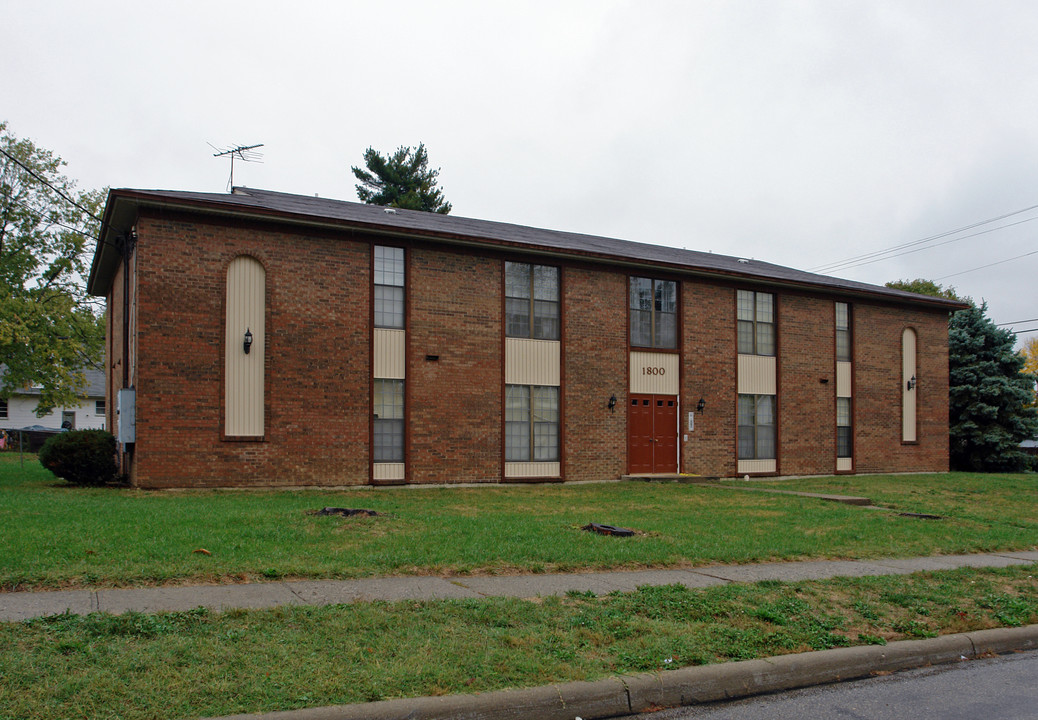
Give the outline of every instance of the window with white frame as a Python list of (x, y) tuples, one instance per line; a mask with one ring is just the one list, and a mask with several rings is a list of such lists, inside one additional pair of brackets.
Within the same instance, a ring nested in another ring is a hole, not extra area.
[(671, 349), (677, 347), (677, 282), (639, 277), (630, 277), (629, 315), (630, 323), (630, 345), (636, 347)]
[(773, 294), (753, 291), (739, 290), (737, 294), (737, 340), (739, 354), (770, 356), (775, 356), (775, 335), (774, 298)]
[(397, 379), (375, 379), (374, 384), (374, 417), (373, 462), (398, 463), (404, 462), (404, 381)]
[(95, 416), (105, 416), (106, 407), (105, 400), (95, 400)]
[(775, 395), (761, 395), (739, 394), (738, 399), (738, 458), (742, 460), (775, 459)]
[(559, 388), (554, 386), (507, 385), (505, 403), (505, 458), (507, 462), (556, 462), (559, 458)]
[(559, 340), (559, 269), (550, 265), (531, 265), (527, 263), (505, 262), (505, 336), (517, 338), (531, 338), (535, 340)]
[(841, 302), (835, 302), (836, 361), (848, 362), (851, 361), (851, 342), (849, 316), (849, 304)]
[(404, 329), (404, 278), (405, 272), (403, 248), (375, 245), (374, 252), (373, 281), (374, 285), (374, 326), (380, 328)]

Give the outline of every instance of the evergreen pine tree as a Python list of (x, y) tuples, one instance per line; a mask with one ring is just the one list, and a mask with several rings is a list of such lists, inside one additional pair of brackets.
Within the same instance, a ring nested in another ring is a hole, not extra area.
[(1034, 378), (1023, 372), (1025, 358), (1014, 350), (1015, 336), (1009, 331), (998, 328), (986, 315), (986, 304), (956, 312), (949, 324), (950, 403), (950, 452), (952, 468), (976, 471), (1018, 471), (1028, 467), (1030, 458), (1018, 448), (1021, 441), (1035, 437), (1038, 432), (1038, 417), (1034, 407), (1029, 406)]
[(359, 199), (367, 204), (448, 214), (452, 208), (450, 203), (446, 201), (436, 182), (440, 170), (428, 168), (428, 155), (422, 143), (414, 151), (408, 146), (402, 146), (386, 158), (370, 147), (364, 152), (364, 160), (367, 170), (354, 166), (350, 168), (360, 183), (356, 187)]

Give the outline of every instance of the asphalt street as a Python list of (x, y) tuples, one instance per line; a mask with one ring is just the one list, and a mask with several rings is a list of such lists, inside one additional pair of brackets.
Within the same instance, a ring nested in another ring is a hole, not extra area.
[(974, 720), (981, 718), (997, 718), (1001, 720), (1033, 720), (1038, 717), (1038, 652), (1030, 651), (945, 665), (915, 669), (863, 680), (813, 687), (730, 702), (673, 709), (654, 713), (627, 716), (621, 720), (682, 720), (708, 718), (731, 720), (802, 720), (806, 718), (823, 718), (830, 720)]

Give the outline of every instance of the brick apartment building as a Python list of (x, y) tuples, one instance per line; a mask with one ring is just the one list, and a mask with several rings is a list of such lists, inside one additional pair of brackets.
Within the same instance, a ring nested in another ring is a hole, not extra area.
[(111, 191), (88, 285), (90, 293), (107, 298), (107, 426), (119, 435), (123, 468), (140, 488), (180, 487), (545, 482), (614, 479), (627, 474), (684, 473), (718, 476), (944, 471), (948, 465), (947, 317), (958, 303), (732, 257), (478, 220), (241, 188), (229, 194), (131, 190)]

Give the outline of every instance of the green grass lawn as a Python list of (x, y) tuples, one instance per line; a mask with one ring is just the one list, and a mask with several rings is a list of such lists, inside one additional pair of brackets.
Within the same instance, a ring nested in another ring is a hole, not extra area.
[(0, 625), (0, 717), (45, 720), (72, 718), (177, 718), (282, 710), (403, 697), (474, 692), (600, 678), (618, 673), (652, 671), (795, 652), (1038, 622), (1038, 587), (1031, 576), (1033, 565), (999, 569), (966, 569), (946, 572), (791, 583), (766, 582), (691, 590), (681, 586), (649, 587), (599, 598), (579, 593), (536, 601), (508, 599), (382, 603), (246, 611), (74, 616), (60, 615)]
[[(1037, 476), (955, 474), (824, 478), (775, 484), (780, 487), (864, 495), (897, 510), (941, 514), (945, 520), (929, 521), (810, 499), (697, 485), (630, 483), (432, 489), (368, 488), (346, 491), (202, 491), (162, 492), (68, 487), (30, 457), (22, 468), (15, 454), (2, 454), (0, 460), (0, 583), (3, 590), (140, 585), (180, 582), (233, 582), (271, 578), (346, 578), (366, 575), (537, 572), (589, 569), (683, 566), (803, 558), (861, 558), (1026, 549), (1038, 546)], [(326, 506), (370, 508), (386, 515), (369, 518), (314, 517), (306, 512)], [(644, 534), (626, 539), (598, 536), (578, 529), (591, 521), (634, 528)]]
[[(793, 583), (767, 582), (692, 590), (680, 586), (649, 587), (599, 598), (578, 592), (562, 598), (373, 603), (254, 611), (61, 615), (0, 625), (0, 718), (168, 718), (279, 710), (400, 697), (486, 691), (818, 649), (1038, 622), (1038, 588), (1030, 566)], [(821, 478), (757, 486), (864, 495), (895, 511), (937, 514), (946, 519), (931, 521), (809, 499), (712, 486), (629, 483), (595, 485), (321, 491), (215, 491), (161, 492), (67, 487), (31, 458), (22, 469), (17, 456), (0, 454), (0, 590), (427, 573), (494, 573), (696, 565), (806, 558), (860, 558), (1025, 549), (1038, 545), (1036, 476), (956, 474)], [(632, 527), (642, 533), (627, 540), (588, 534), (578, 528), (591, 521)], [(371, 508), (385, 514), (371, 518), (315, 517), (307, 512), (326, 506)]]

